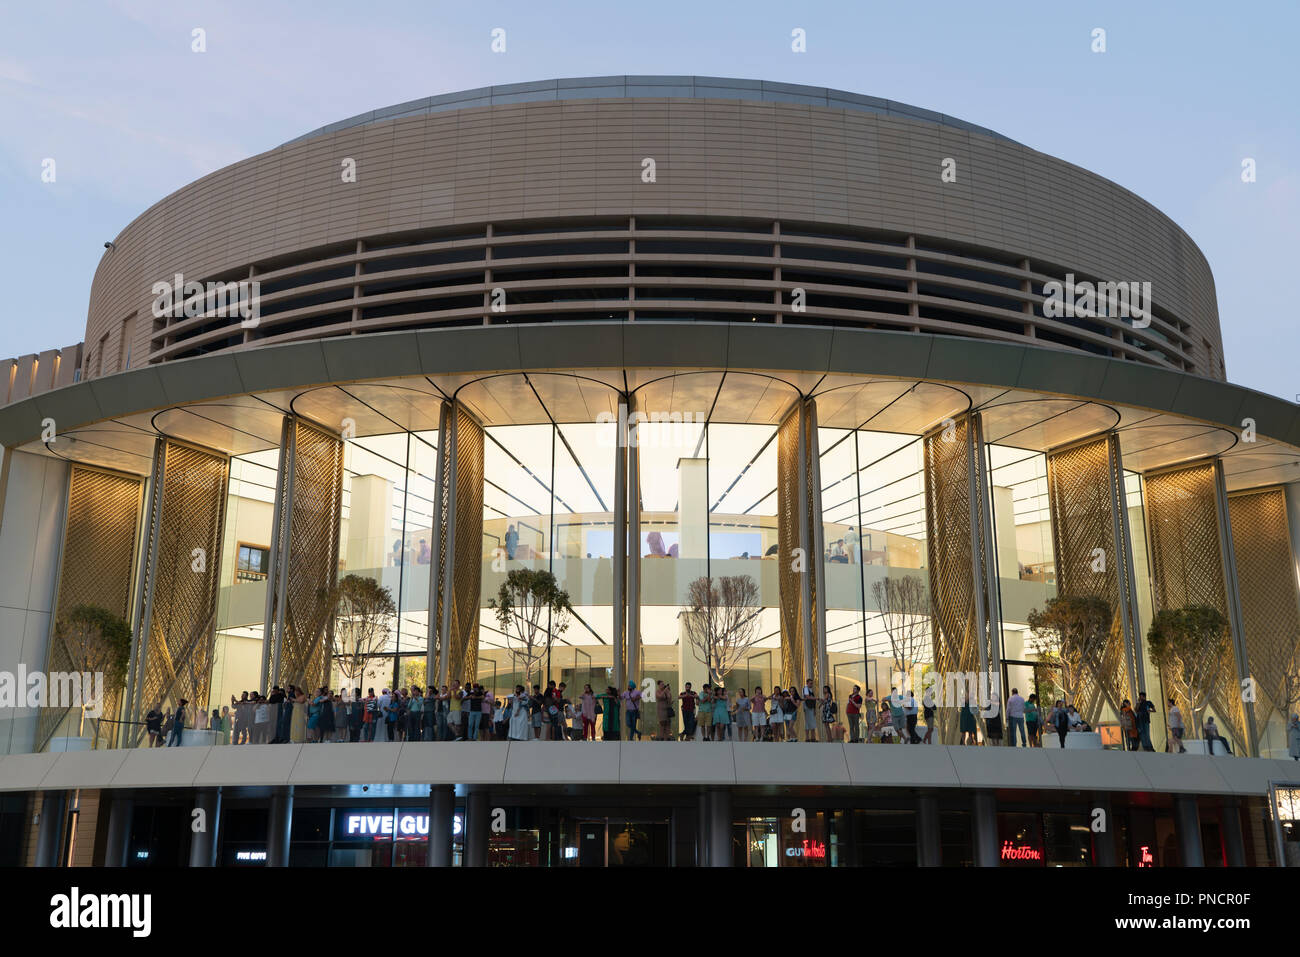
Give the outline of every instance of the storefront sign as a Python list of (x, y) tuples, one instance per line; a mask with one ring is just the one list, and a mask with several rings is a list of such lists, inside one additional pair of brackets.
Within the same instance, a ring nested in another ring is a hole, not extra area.
[(1154, 867), (1154, 859), (1151, 851), (1149, 845), (1142, 845), (1140, 848), (1140, 855), (1137, 867)]
[(785, 851), (786, 857), (799, 857), (813, 859), (825, 859), (826, 851), (824, 842), (804, 840), (801, 845), (789, 847)]
[[(339, 811), (336, 820), (336, 840), (414, 841), (427, 839), (430, 818), (426, 812), (400, 811), (395, 815), (391, 812), (353, 811)], [(462, 815), (453, 815), (452, 829), (453, 837), (460, 836), (462, 832)]]
[(1043, 861), (1043, 851), (1030, 845), (1020, 844), (1014, 844), (1009, 840), (1003, 842), (1000, 855), (1002, 860), (1017, 861)]
[(264, 863), (267, 859), (267, 852), (264, 850), (243, 850), (235, 852), (235, 859), (237, 863)]

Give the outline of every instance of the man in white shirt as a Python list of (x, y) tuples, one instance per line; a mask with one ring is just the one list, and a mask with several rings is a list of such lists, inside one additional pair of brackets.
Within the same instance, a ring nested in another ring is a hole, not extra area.
[(1017, 746), (1017, 727), (1023, 746), (1028, 746), (1025, 721), (1025, 699), (1018, 694), (1018, 689), (1013, 688), (1012, 693), (1007, 703), (1006, 712), (1008, 727), (1008, 738), (1009, 746), (1013, 747)]
[(1178, 746), (1178, 753), (1187, 753), (1183, 744), (1184, 724), (1180, 711), (1173, 698), (1168, 698), (1169, 707), (1167, 717), (1171, 739), (1170, 744), (1170, 750), (1172, 750), (1172, 744), (1176, 742)]

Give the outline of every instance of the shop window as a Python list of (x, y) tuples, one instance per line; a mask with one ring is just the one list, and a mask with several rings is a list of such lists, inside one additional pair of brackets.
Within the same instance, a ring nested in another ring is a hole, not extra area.
[(745, 820), (744, 864), (753, 867), (823, 867), (833, 864), (831, 848), (827, 833), (826, 816), (823, 812), (810, 812), (797, 821), (792, 817), (752, 817)]
[(972, 828), (969, 811), (943, 811), (940, 815), (940, 831), (942, 858), (942, 864), (946, 867), (974, 867)]
[(917, 829), (915, 812), (908, 810), (853, 810), (853, 823), (854, 861), (857, 866), (882, 867), (912, 867), (917, 865)]

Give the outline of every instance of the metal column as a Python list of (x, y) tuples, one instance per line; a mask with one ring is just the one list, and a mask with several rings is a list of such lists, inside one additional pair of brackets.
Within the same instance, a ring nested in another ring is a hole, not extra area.
[(1222, 832), (1228, 867), (1242, 867), (1246, 865), (1242, 815), (1240, 801), (1234, 798), (1225, 801), (1222, 814)]
[(437, 685), (439, 655), (438, 644), (439, 626), (438, 615), (439, 573), (443, 563), (442, 548), (441, 512), (443, 496), (444, 471), (448, 432), (448, 405), (442, 402), (439, 414), (438, 439), (436, 454), (434, 503), (431, 521), (431, 555), (429, 577), (426, 640), (426, 683)]
[[(813, 644), (815, 640), (815, 613), (812, 606), (813, 597), (812, 578), (815, 566), (819, 566), (822, 560), (821, 553), (811, 554), (812, 544), (809, 525), (809, 498), (808, 467), (809, 443), (804, 403), (801, 398), (796, 407), (798, 444), (797, 448), (798, 528), (799, 547), (804, 551), (805, 566), (800, 578), (803, 619), (800, 626), (803, 632), (802, 651), (803, 679), (813, 677)], [(800, 679), (796, 676), (789, 676), (790, 681), (797, 684)], [(806, 712), (801, 706), (799, 712)]]
[(1204, 867), (1203, 847), (1200, 830), (1199, 814), (1195, 795), (1180, 794), (1173, 797), (1173, 805), (1177, 834), (1183, 867)]
[(818, 685), (832, 685), (829, 668), (826, 625), (825, 559), (824, 528), (822, 516), (820, 457), (816, 400), (808, 399), (807, 404), (807, 422), (809, 450), (807, 472), (811, 509), (811, 549), (815, 558), (811, 569), (814, 575), (815, 605), (813, 609), (813, 628), (809, 638), (816, 641), (815, 675), (820, 679), (814, 685), (814, 692), (819, 691)]
[(134, 803), (132, 799), (123, 795), (113, 795), (110, 803), (104, 863), (104, 867), (123, 867), (127, 866)]
[(287, 867), (289, 863), (290, 840), (294, 795), (293, 786), (287, 786), (273, 789), (268, 812), (268, 830), (267, 867)]
[(452, 596), (455, 585), (453, 571), (455, 550), (456, 518), (458, 410), (454, 401), (445, 407), (448, 420), (446, 432), (447, 456), (447, 479), (444, 493), (447, 504), (446, 526), (442, 556), (444, 567), (442, 571), (442, 611), (438, 644), (438, 666), (436, 683), (440, 685), (448, 682), (449, 658), (453, 605)]
[(431, 785), (429, 799), (428, 847), (425, 864), (430, 867), (450, 867), (452, 863), (454, 811), (455, 805), (454, 791), (452, 785)]
[(467, 867), (486, 867), (488, 863), (488, 850), (490, 830), (490, 811), (487, 792), (482, 790), (471, 790), (467, 795), (464, 828), (463, 846), (464, 850), (463, 865)]
[(1259, 756), (1259, 740), (1255, 717), (1255, 704), (1252, 696), (1249, 700), (1244, 693), (1247, 680), (1251, 677), (1247, 650), (1244, 620), (1241, 607), (1240, 593), (1222, 460), (1214, 458), (1215, 508), (1219, 525), (1219, 534), (1228, 618), (1231, 626), (1233, 648), (1239, 683), (1238, 692), (1243, 698), (1242, 706), (1245, 716), (1248, 753), (1252, 756)]
[(988, 791), (976, 791), (972, 798), (972, 811), (975, 866), (980, 867), (998, 867), (1000, 863), (998, 845), (998, 833), (996, 811), (996, 800), (994, 794)]
[[(615, 475), (613, 553), (612, 557), (613, 673), (616, 687), (622, 690), (628, 680), (636, 680), (636, 664), (631, 654), (631, 640), (625, 641), (625, 570), (627, 554), (627, 483), (628, 403), (620, 398), (617, 419), (618, 423), (615, 447)], [(626, 645), (628, 651), (625, 670), (623, 651)]]
[(1115, 842), (1114, 818), (1111, 798), (1108, 793), (1100, 792), (1092, 795), (1092, 807), (1102, 811), (1105, 829), (1099, 832), (1093, 832), (1093, 841), (1095, 849), (1095, 859), (1093, 863), (1097, 866), (1113, 867), (1118, 865)]
[[(626, 557), (626, 586), (624, 602), (626, 608), (627, 634), (627, 659), (633, 672), (639, 673), (641, 657), (640, 630), (640, 573), (641, 569), (640, 522), (641, 516), (638, 419), (630, 417), (628, 432), (626, 495), (627, 508), (625, 526), (616, 525), (615, 538), (627, 542)], [(635, 415), (635, 403), (630, 401), (629, 412)]]
[(917, 812), (917, 864), (921, 867), (937, 867), (942, 865), (942, 851), (938, 799), (933, 795), (922, 794), (918, 797)]
[(713, 789), (708, 794), (709, 814), (708, 831), (709, 867), (732, 867), (731, 831), (732, 797), (729, 789)]
[[(263, 648), (276, 648), (276, 597), (281, 576), (281, 549), (288, 539), (287, 533), (282, 534), (282, 525), (286, 524), (287, 505), (284, 494), (290, 459), (289, 446), (293, 439), (292, 418), (286, 415), (282, 420), (282, 425), (276, 483), (273, 505), (271, 534), (269, 548), (264, 609)], [(264, 652), (261, 657), (261, 668), (258, 688), (264, 693), (269, 691), (273, 668), (278, 669), (278, 651), (273, 665), (271, 656)]]
[(60, 790), (42, 791), (35, 859), (35, 867), (57, 867), (63, 865), (62, 857), (63, 839), (67, 817), (67, 792)]
[(163, 502), (163, 477), (165, 469), (165, 439), (155, 439), (154, 459), (149, 482), (148, 500), (140, 549), (140, 568), (137, 581), (140, 592), (134, 623), (134, 628), (129, 667), (128, 707), (124, 712), (119, 737), (119, 747), (129, 747), (132, 743), (132, 728), (138, 724), (142, 715), (149, 634), (152, 623), (152, 603)]
[(189, 867), (214, 867), (216, 863), (216, 854), (219, 837), (219, 827), (221, 811), (221, 788), (201, 788), (197, 793), (196, 809), (204, 811), (205, 827), (202, 831), (194, 832), (192, 828), (189, 861)]

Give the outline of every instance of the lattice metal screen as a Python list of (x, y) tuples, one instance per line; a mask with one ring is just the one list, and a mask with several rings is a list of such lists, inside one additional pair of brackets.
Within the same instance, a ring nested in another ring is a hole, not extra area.
[[(796, 673), (803, 670), (803, 651), (806, 638), (806, 611), (804, 607), (801, 573), (797, 572), (794, 549), (800, 546), (800, 470), (799, 439), (802, 420), (802, 406), (791, 412), (779, 426), (777, 440), (778, 543), (782, 681), (788, 684), (807, 677)], [(814, 557), (806, 555), (802, 563), (806, 567)]]
[[(933, 617), (932, 623), (935, 669), (942, 675), (958, 672), (977, 672), (980, 667), (979, 643), (982, 639), (977, 627), (976, 602), (984, 597), (975, 591), (971, 551), (978, 546), (978, 529), (972, 517), (970, 460), (971, 424), (968, 417), (953, 421), (952, 428), (935, 430), (923, 438), (928, 575)], [(945, 702), (938, 715), (944, 740), (951, 742), (961, 702)]]
[[(1114, 613), (1108, 641), (1095, 661), (1085, 662), (1083, 680), (1075, 704), (1090, 722), (1097, 722), (1103, 701), (1118, 712), (1121, 701), (1130, 695), (1130, 678), (1123, 623), (1122, 589), (1126, 590), (1125, 559), (1126, 549), (1115, 537), (1116, 518), (1112, 485), (1113, 469), (1110, 440), (1104, 437), (1095, 441), (1050, 453), (1047, 458), (1049, 499), (1059, 597), (1098, 596), (1109, 603)], [(1097, 571), (1096, 549), (1101, 549), (1104, 562)]]
[(147, 568), (152, 570), (152, 580), (144, 583), (150, 597), (147, 632), (141, 649), (143, 680), (137, 702), (141, 711), (159, 704), (170, 707), (183, 697), (194, 707), (207, 707), (212, 671), (222, 532), (228, 481), (228, 461), (224, 455), (161, 439), (162, 510), (154, 518)]
[[(448, 505), (453, 479), (455, 483), (455, 531), (453, 539), (450, 632), (445, 638), (448, 644), (448, 680), (473, 681), (477, 673), (482, 555), (485, 433), (478, 422), (463, 408), (455, 406), (449, 412), (455, 415), (455, 477), (451, 475), (452, 455), (443, 456), (442, 499), (437, 505), (441, 518), (438, 532), (440, 544), (439, 556), (447, 556)], [(442, 622), (446, 598), (441, 569), (438, 574), (437, 621)]]
[[(55, 608), (56, 618), (83, 604), (101, 606), (130, 622), (136, 536), (140, 518), (143, 482), (140, 478), (73, 465), (70, 475), (63, 543)], [(77, 656), (56, 636), (52, 621), (46, 667), (47, 673), (83, 670)], [(43, 750), (69, 710), (65, 708), (43, 709), (38, 724), (36, 750)], [(102, 712), (105, 718), (116, 718), (123, 688), (106, 688)]]
[(1300, 667), (1297, 657), (1300, 638), (1300, 607), (1297, 603), (1294, 556), (1291, 548), (1285, 493), (1280, 486), (1229, 496), (1228, 504), (1248, 660), (1259, 691), (1256, 703), (1256, 719), (1261, 728), (1277, 708), (1287, 709), (1287, 674), (1295, 675)]
[[(1216, 503), (1216, 475), (1213, 463), (1202, 463), (1185, 468), (1144, 477), (1144, 486), (1155, 610), (1200, 605), (1215, 607), (1229, 618)], [(1245, 720), (1234, 654), (1230, 642), (1221, 657), (1218, 682), (1210, 705), (1225, 729), (1241, 742), (1245, 740)], [(1190, 703), (1179, 699), (1180, 709), (1190, 716)]]
[(272, 680), (281, 685), (293, 684), (313, 692), (328, 682), (332, 640), (333, 616), (327, 593), (337, 581), (343, 471), (343, 443), (339, 438), (298, 418), (293, 424), (292, 501), (287, 504), (288, 572), (284, 585), (285, 605), (279, 672)]

